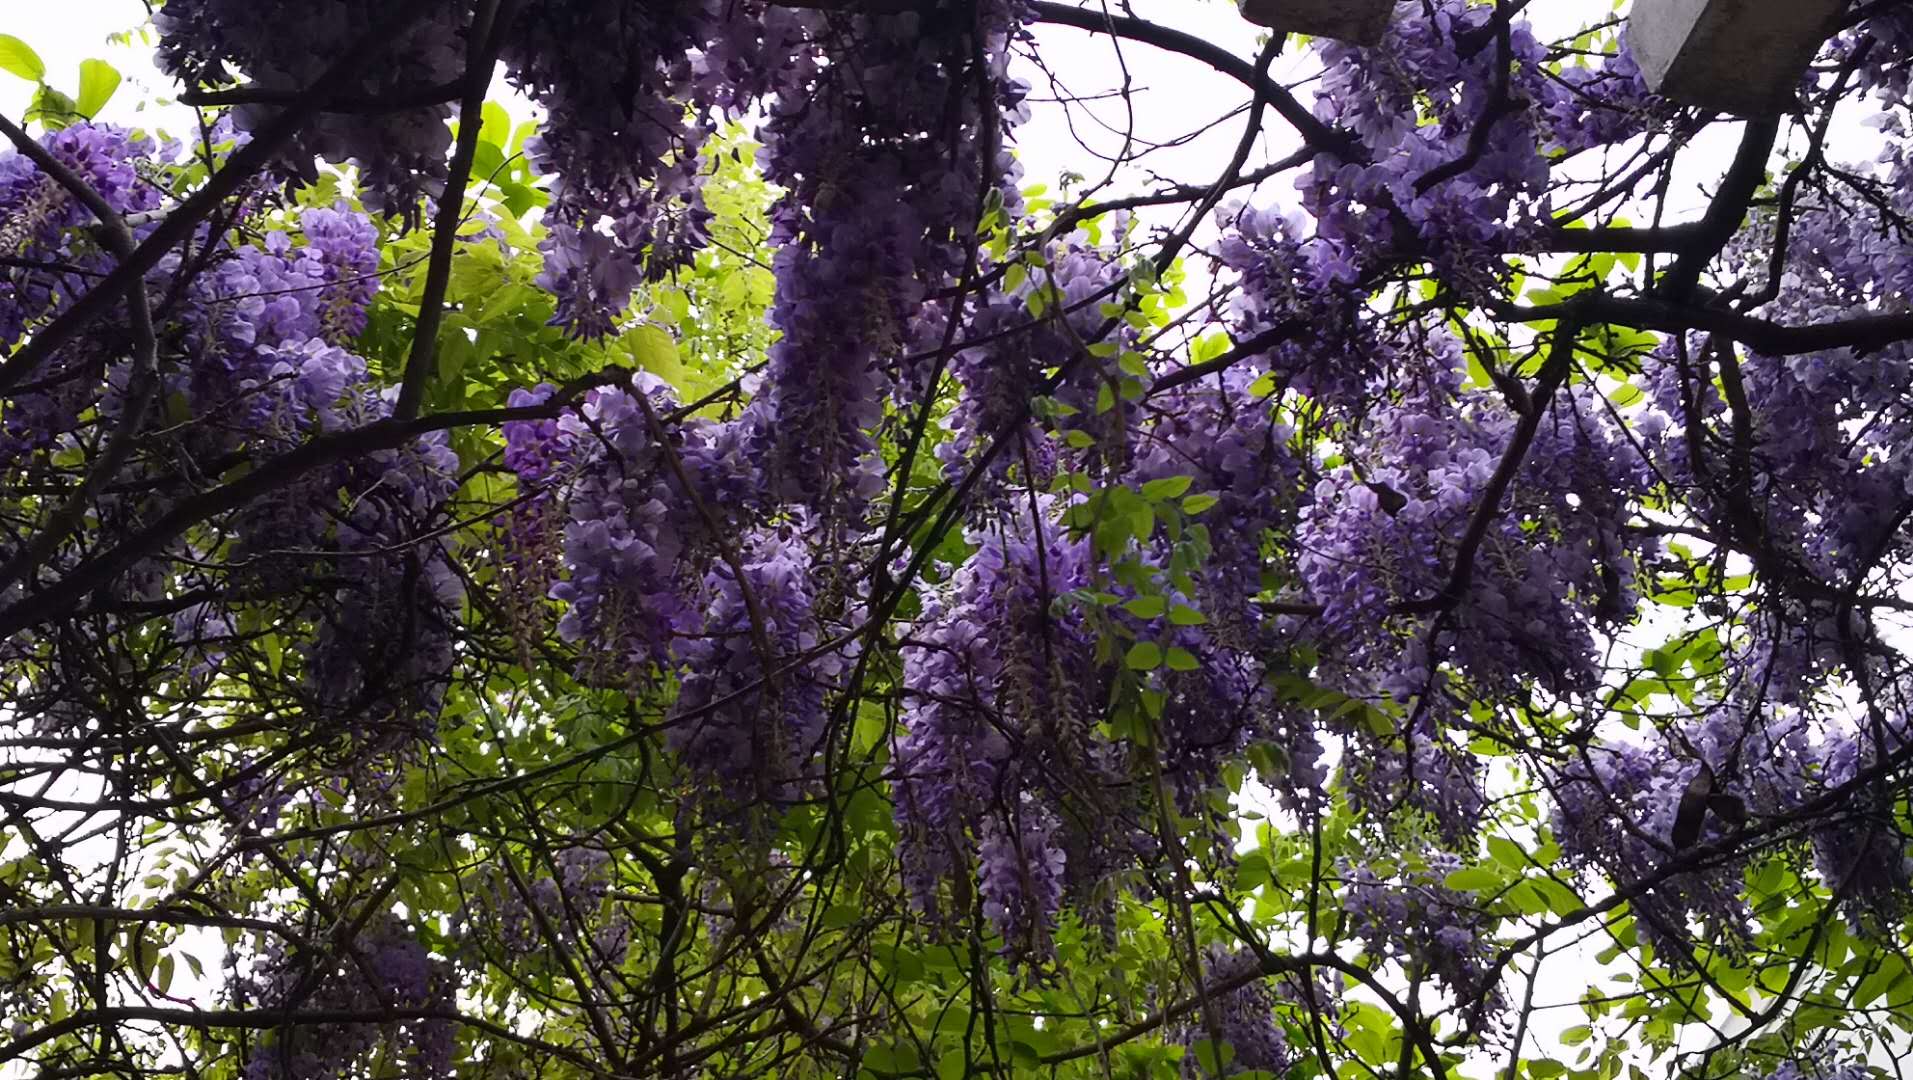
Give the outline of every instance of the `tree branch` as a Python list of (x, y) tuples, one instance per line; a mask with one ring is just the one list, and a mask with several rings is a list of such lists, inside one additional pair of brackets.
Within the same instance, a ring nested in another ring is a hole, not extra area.
[(435, 369), (438, 331), (442, 323), (451, 264), (459, 226), (463, 217), (464, 197), (479, 139), (484, 101), (503, 36), (502, 29), (510, 24), (514, 0), (505, 0), (501, 14), (500, 0), (480, 0), (470, 31), (464, 93), (460, 106), (457, 138), (444, 189), (438, 199), (428, 269), (419, 304), (419, 315), (393, 414), (398, 420), (408, 420), (418, 415), (426, 383)]
[(1366, 161), (1367, 153), (1353, 134), (1332, 127), (1318, 119), (1287, 90), (1248, 61), (1198, 36), (1131, 16), (1120, 16), (1050, 0), (1030, 0), (1028, 6), (1040, 21), (1125, 38), (1193, 58), (1257, 91), (1311, 146), (1351, 161)]

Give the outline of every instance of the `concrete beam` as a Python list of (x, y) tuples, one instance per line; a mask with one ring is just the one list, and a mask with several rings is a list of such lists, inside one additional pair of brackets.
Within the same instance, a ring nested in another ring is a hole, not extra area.
[(1281, 33), (1297, 33), (1330, 38), (1358, 45), (1373, 45), (1380, 42), (1392, 15), (1395, 0), (1239, 0), (1241, 14), (1250, 21)]
[(1627, 29), (1628, 43), (1650, 87), (1676, 101), (1741, 115), (1767, 114), (1783, 110), (1808, 63), (1832, 29), (1832, 24), (1847, 0), (1634, 0)]

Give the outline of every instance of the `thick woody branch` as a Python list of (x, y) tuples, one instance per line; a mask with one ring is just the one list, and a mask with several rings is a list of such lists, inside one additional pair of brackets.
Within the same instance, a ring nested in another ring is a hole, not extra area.
[(1867, 352), (1913, 339), (1913, 314), (1868, 315), (1822, 323), (1787, 325), (1706, 304), (1675, 303), (1660, 299), (1619, 297), (1603, 292), (1586, 292), (1559, 303), (1533, 306), (1495, 305), (1492, 309), (1497, 318), (1524, 323), (1569, 319), (1585, 324), (1612, 323), (1671, 333), (1698, 331), (1730, 337), (1763, 354), (1777, 357), (1839, 349)]
[(1256, 64), (1195, 35), (1135, 17), (1109, 14), (1099, 10), (1046, 0), (1034, 0), (1028, 5), (1041, 21), (1132, 40), (1193, 58), (1253, 89), (1313, 147), (1353, 161), (1365, 160), (1366, 156), (1353, 134), (1329, 126), (1314, 116), (1294, 95), (1259, 69)]
[(461, 101), (457, 138), (444, 190), (438, 199), (426, 280), (421, 294), (418, 319), (394, 410), (394, 417), (404, 421), (418, 415), (427, 381), (435, 370), (438, 332), (444, 316), (444, 301), (449, 285), (451, 262), (464, 209), (464, 196), (478, 145), (484, 101), (503, 36), (500, 31), (510, 25), (510, 14), (516, 5), (508, 0), (503, 5), (503, 20), (499, 0), (481, 0), (471, 28), (463, 97)]

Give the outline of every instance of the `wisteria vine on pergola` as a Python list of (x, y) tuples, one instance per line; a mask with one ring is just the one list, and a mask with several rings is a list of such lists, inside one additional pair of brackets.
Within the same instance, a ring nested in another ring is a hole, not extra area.
[[(158, 63), (200, 123), (170, 134), (94, 121), (101, 102), (41, 88), (33, 112), (0, 127), (0, 993), (0, 1076), (373, 1077), (1776, 1077), (1884, 1076), (1913, 1032), (1907, 615), (1913, 608), (1913, 173), (1913, 4), (1871, 0), (1841, 12), (1777, 113), (1732, 118), (1653, 93), (1627, 47), (1627, 12), (1554, 0), (1402, 0), (1377, 46), (1260, 33), (1213, 41), (1124, 7), (1041, 0), (165, 0), (149, 21)], [(1091, 113), (1044, 61), (1060, 41), (1221, 72), (1242, 95), (1218, 108), (1234, 152), (1212, 176), (1157, 177), (1135, 132), (1077, 177), (1026, 176), (1017, 138), (1044, 110)], [(29, 26), (0, 26), (0, 69), (43, 81)], [(510, 92), (537, 108), (529, 124), (486, 100)]]

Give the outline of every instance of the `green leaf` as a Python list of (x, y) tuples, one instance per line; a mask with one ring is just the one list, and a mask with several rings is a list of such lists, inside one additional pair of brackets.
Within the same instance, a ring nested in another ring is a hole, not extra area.
[(79, 89), (76, 105), (77, 111), (90, 119), (96, 116), (112, 97), (122, 81), (122, 76), (112, 65), (97, 59), (82, 60), (80, 66)]
[(1395, 734), (1395, 725), (1393, 719), (1386, 713), (1380, 709), (1369, 707), (1364, 703), (1355, 702), (1365, 724), (1371, 733), (1380, 738), (1386, 738)]
[(1896, 958), (1883, 963), (1881, 967), (1862, 980), (1853, 992), (1853, 1004), (1857, 1007), (1866, 1007), (1884, 995), (1908, 974), (1906, 966)]
[(1232, 343), (1226, 332), (1218, 330), (1210, 333), (1192, 343), (1191, 350), (1191, 364), (1199, 364), (1217, 358), (1228, 351)]
[(25, 115), (27, 122), (39, 122), (50, 131), (62, 130), (81, 118), (73, 99), (47, 85), (42, 84), (38, 89)]
[(859, 709), (853, 730), (853, 749), (860, 754), (868, 753), (881, 743), (888, 730), (888, 720), (880, 709)]
[(840, 903), (829, 907), (820, 918), (818, 924), (822, 929), (837, 929), (856, 924), (862, 917), (862, 911), (856, 904)]
[(1208, 620), (1202, 613), (1186, 605), (1177, 604), (1170, 609), (1169, 616), (1170, 622), (1174, 625), (1183, 626), (1204, 625)]
[(481, 115), (481, 127), (479, 137), (481, 141), (497, 147), (502, 151), (507, 150), (512, 131), (510, 116), (503, 106), (495, 102), (488, 101), (483, 104)]
[(865, 1054), (864, 1063), (869, 1069), (885, 1073), (913, 1072), (919, 1067), (920, 1059), (915, 1048), (907, 1042), (900, 1042), (874, 1047)]
[(1529, 859), (1521, 847), (1508, 838), (1499, 836), (1490, 836), (1487, 840), (1487, 848), (1496, 862), (1518, 873), (1526, 871), (1530, 865)]
[(1191, 1047), (1202, 1071), (1209, 1076), (1222, 1075), (1235, 1056), (1234, 1048), (1226, 1043), (1219, 1045), (1209, 1039), (1202, 1039)]
[(1126, 652), (1125, 663), (1131, 670), (1151, 670), (1161, 665), (1164, 658), (1162, 649), (1156, 643), (1147, 641), (1138, 641)]
[(499, 185), (503, 202), (514, 217), (521, 217), (539, 202), (535, 190), (521, 184), (506, 182)]
[(636, 366), (659, 376), (682, 392), (685, 388), (687, 373), (680, 359), (676, 342), (669, 331), (658, 325), (647, 323), (633, 328), (618, 340)]
[(1444, 887), (1457, 891), (1480, 893), (1497, 891), (1503, 883), (1502, 877), (1486, 867), (1469, 867), (1452, 872), (1445, 877), (1443, 883)]
[(1212, 494), (1204, 493), (1190, 496), (1182, 501), (1182, 509), (1184, 513), (1191, 515), (1199, 514), (1219, 503), (1219, 498)]
[(1546, 909), (1557, 915), (1568, 916), (1580, 910), (1584, 905), (1584, 901), (1566, 886), (1549, 877), (1536, 877), (1527, 880), (1526, 884), (1542, 901)]
[(1188, 650), (1180, 647), (1171, 647), (1167, 652), (1167, 663), (1170, 669), (1176, 671), (1193, 671), (1199, 669), (1200, 664), (1196, 656)]
[(1493, 381), (1487, 370), (1481, 363), (1476, 353), (1471, 349), (1466, 355), (1466, 371), (1471, 385), (1483, 389), (1487, 389), (1493, 385)]
[(504, 170), (505, 159), (503, 151), (496, 144), (481, 140), (476, 146), (467, 185), (483, 185), (496, 179)]
[(1289, 774), (1291, 764), (1286, 750), (1279, 745), (1264, 743), (1260, 743), (1250, 747), (1248, 753), (1249, 758), (1263, 784), (1269, 784)]
[(1143, 497), (1153, 502), (1161, 502), (1178, 498), (1184, 494), (1192, 484), (1192, 477), (1184, 475), (1153, 480), (1145, 483), (1141, 490)]
[(1272, 867), (1267, 855), (1260, 851), (1253, 851), (1241, 857), (1237, 866), (1236, 885), (1239, 891), (1248, 892), (1273, 881)]
[(1138, 618), (1151, 619), (1161, 616), (1165, 611), (1167, 604), (1166, 600), (1160, 596), (1144, 596), (1130, 600), (1123, 605), (1125, 610)]
[(1610, 402), (1617, 407), (1625, 408), (1644, 396), (1644, 391), (1639, 387), (1631, 383), (1622, 383), (1606, 393)]
[(1140, 504), (1130, 510), (1129, 515), (1130, 519), (1129, 528), (1132, 535), (1139, 540), (1147, 540), (1154, 532), (1155, 516), (1147, 504)]
[(22, 40), (11, 35), (0, 34), (0, 69), (32, 82), (39, 82), (44, 79), (46, 71), (45, 65), (35, 51)]

